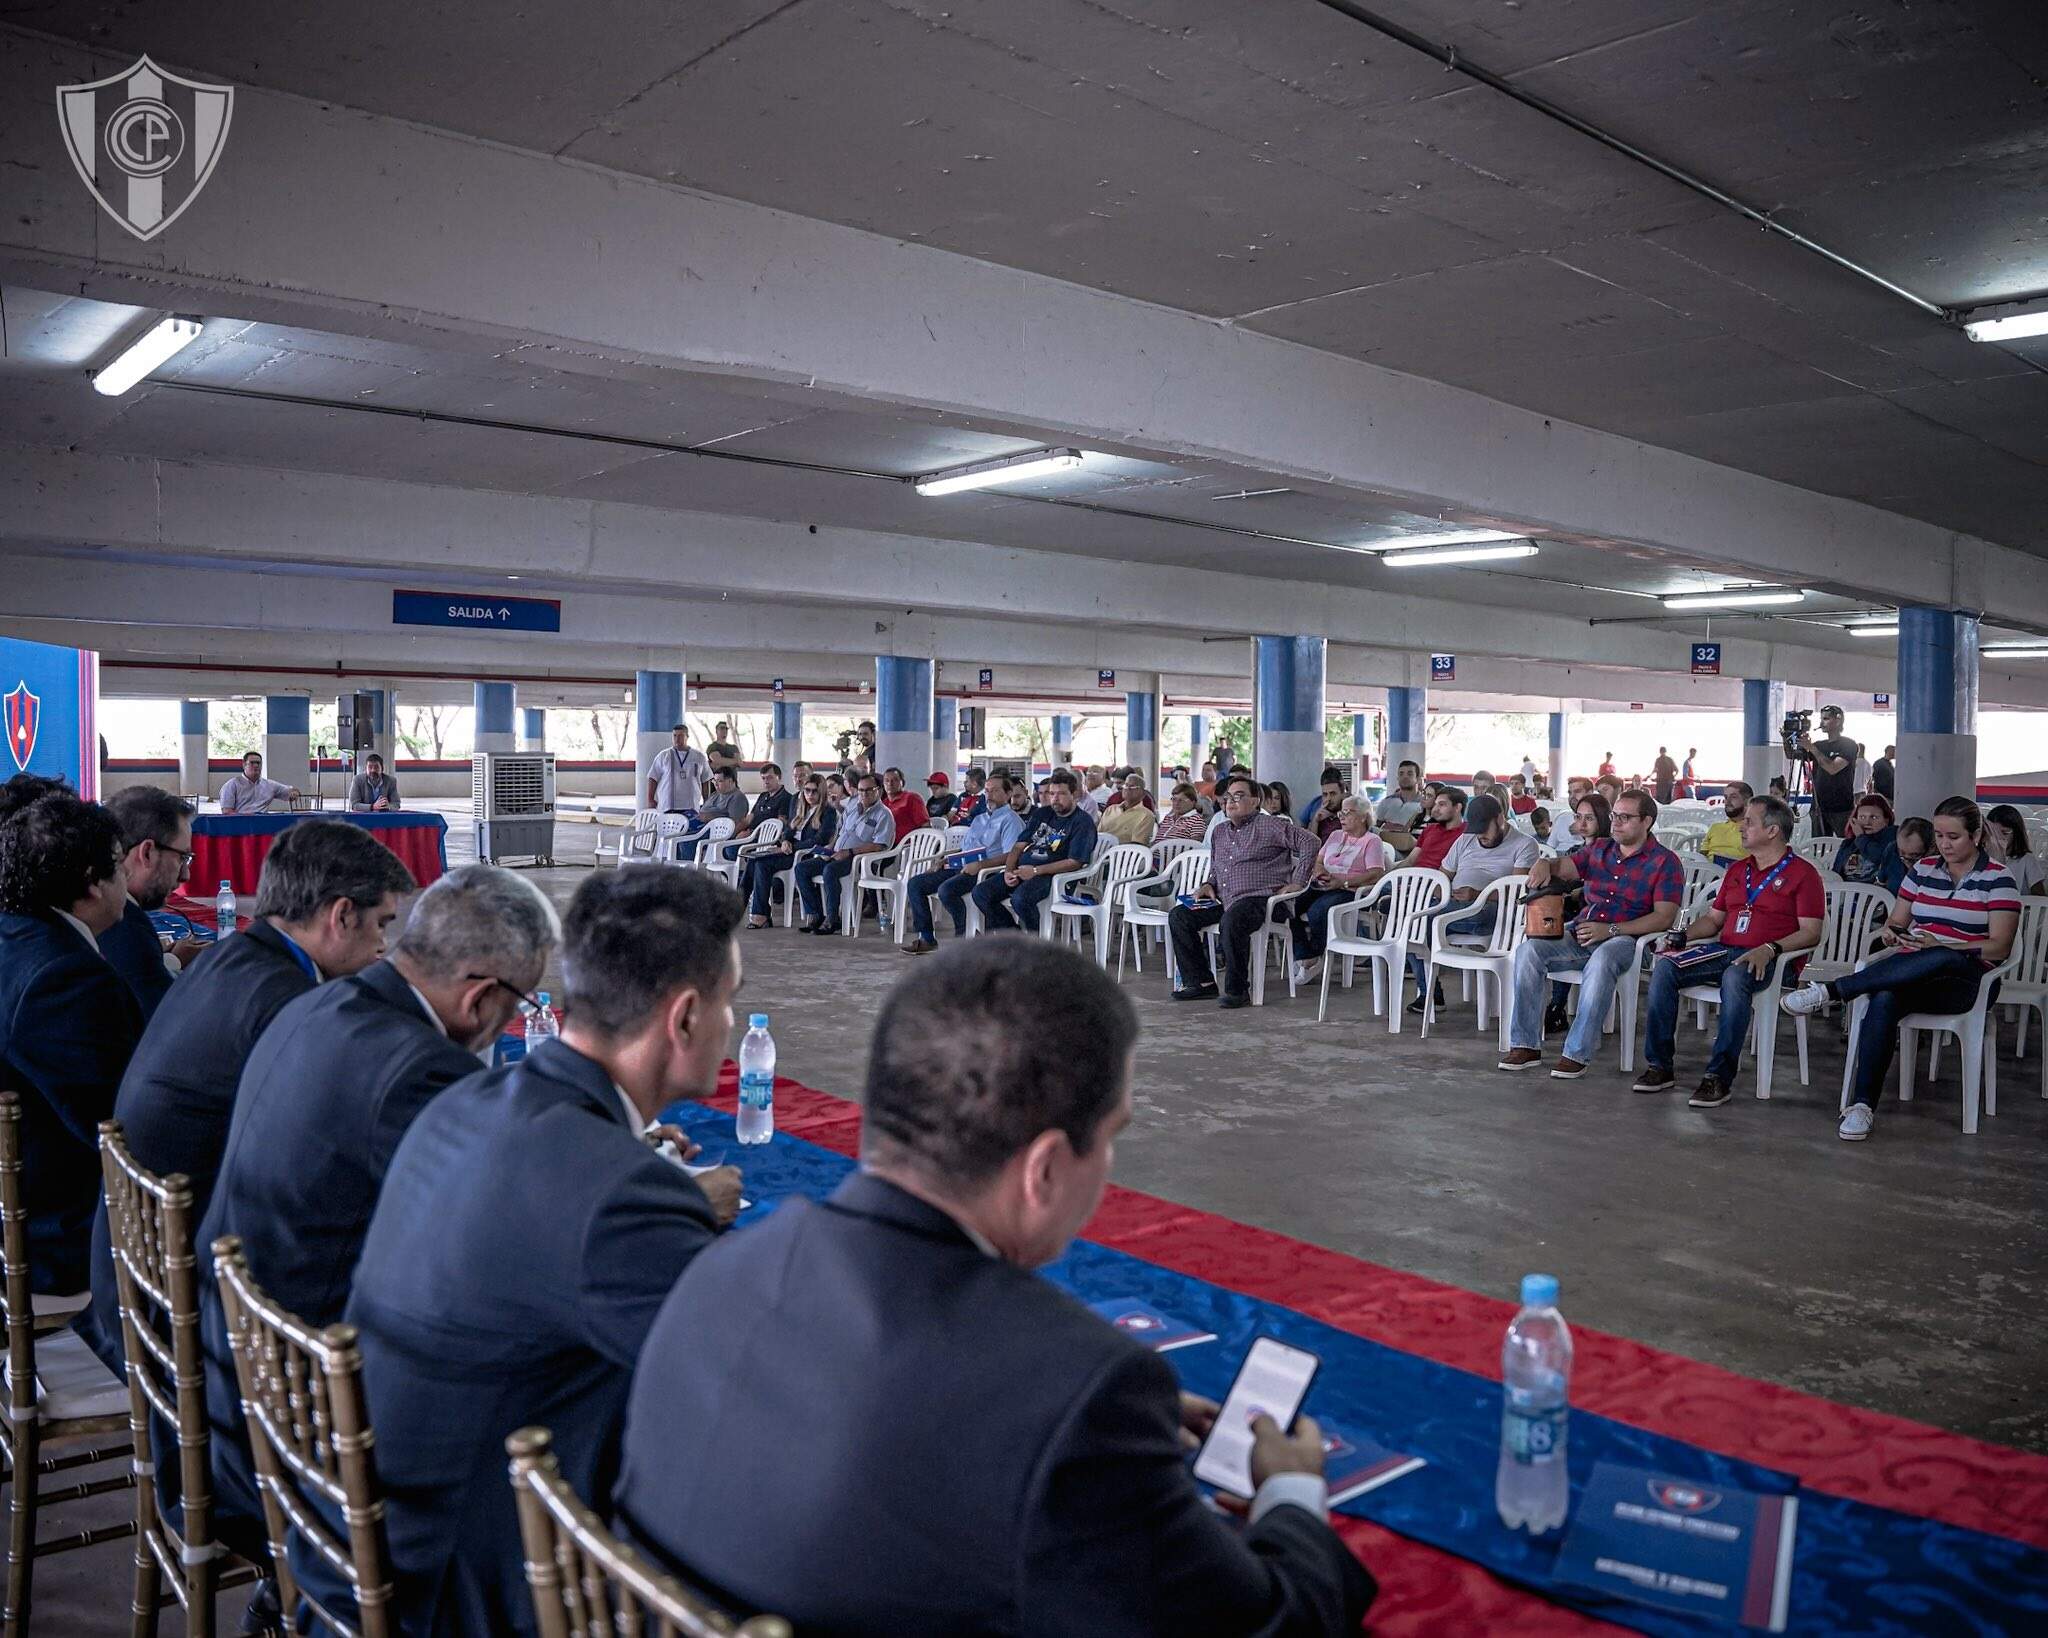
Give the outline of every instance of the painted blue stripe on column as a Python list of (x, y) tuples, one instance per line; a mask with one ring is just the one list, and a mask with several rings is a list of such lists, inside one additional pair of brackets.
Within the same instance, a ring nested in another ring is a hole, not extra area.
[(1259, 717), (1255, 727), (1261, 732), (1322, 732), (1324, 725), (1325, 641), (1317, 637), (1256, 637)]
[(1072, 719), (1070, 715), (1056, 715), (1052, 719), (1052, 740), (1055, 745), (1070, 745), (1072, 738)]
[(1426, 741), (1427, 727), (1428, 690), (1424, 687), (1390, 687), (1388, 691), (1388, 738), (1390, 744), (1420, 744)]
[(1782, 712), (1777, 703), (1783, 696), (1768, 679), (1743, 679), (1744, 746), (1776, 746), (1779, 742), (1779, 731), (1782, 724)]
[(681, 671), (636, 670), (637, 733), (667, 732), (684, 719), (684, 677)]
[(927, 659), (893, 656), (878, 656), (876, 660), (877, 734), (909, 732), (929, 735), (933, 677), (932, 662)]
[(1979, 666), (1979, 621), (1974, 615), (1938, 608), (1912, 606), (1901, 608), (1898, 648), (1897, 728), (1903, 733), (1968, 734), (1975, 733)]
[(1126, 694), (1126, 738), (1133, 743), (1155, 743), (1158, 736), (1158, 694), (1150, 692), (1132, 692)]
[(522, 709), (523, 736), (529, 745), (537, 747), (544, 745), (545, 735), (546, 714), (544, 708), (527, 707)]
[(1353, 717), (1353, 738), (1354, 752), (1363, 750), (1367, 743), (1367, 716), (1363, 713), (1355, 713)]
[(274, 735), (308, 735), (310, 728), (310, 698), (302, 695), (268, 696), (265, 701), (266, 733)]
[(774, 701), (772, 707), (772, 738), (776, 740), (797, 740), (801, 738), (803, 715), (802, 702)]
[(959, 700), (952, 697), (935, 697), (933, 706), (932, 737), (935, 743), (957, 744), (959, 725)]
[(205, 700), (185, 700), (180, 702), (180, 735), (206, 735), (209, 731), (209, 702)]
[(1561, 750), (1565, 747), (1567, 719), (1565, 714), (1560, 712), (1549, 713), (1549, 729), (1548, 745), (1551, 750)]
[(1190, 716), (1190, 735), (1191, 743), (1196, 744), (1206, 743), (1209, 737), (1209, 726), (1206, 714), (1196, 712)]
[(473, 685), (474, 733), (513, 735), (515, 718), (515, 684), (495, 682), (478, 682)]

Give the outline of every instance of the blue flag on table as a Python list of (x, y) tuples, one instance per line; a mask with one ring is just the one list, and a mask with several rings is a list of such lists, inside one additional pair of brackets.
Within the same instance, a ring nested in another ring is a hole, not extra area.
[(1552, 1572), (1558, 1582), (1727, 1624), (1781, 1632), (1786, 1624), (1798, 1506), (1797, 1495), (1768, 1495), (1602, 1462), (1594, 1467)]

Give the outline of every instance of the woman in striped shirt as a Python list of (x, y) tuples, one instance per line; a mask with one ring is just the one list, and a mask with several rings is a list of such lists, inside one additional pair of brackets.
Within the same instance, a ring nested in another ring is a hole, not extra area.
[(1984, 819), (1975, 801), (1955, 796), (1938, 804), (1933, 820), (1935, 851), (1918, 862), (1904, 880), (1895, 909), (1881, 935), (1883, 958), (1843, 978), (1806, 984), (1783, 999), (1785, 1009), (1796, 1014), (1816, 1013), (1831, 1002), (1869, 998), (1857, 1040), (1855, 1077), (1850, 1102), (1841, 1119), (1838, 1136), (1853, 1142), (1866, 1138), (1895, 1052), (1897, 1019), (1909, 1013), (1955, 1013), (1973, 1006), (1983, 974), (2010, 956), (2019, 920), (2019, 891), (2012, 875), (1984, 846)]

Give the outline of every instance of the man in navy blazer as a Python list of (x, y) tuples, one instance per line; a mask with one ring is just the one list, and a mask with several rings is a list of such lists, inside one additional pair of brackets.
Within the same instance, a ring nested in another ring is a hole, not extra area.
[(314, 989), (289, 1002), (255, 1044), (243, 1072), (220, 1172), (199, 1233), (201, 1322), (217, 1501), (222, 1514), (260, 1523), (261, 1513), (233, 1361), (208, 1249), (221, 1235), (239, 1236), (254, 1280), (279, 1304), (316, 1329), (341, 1320), (357, 1260), (392, 1154), (417, 1115), (444, 1089), (471, 1074), (538, 981), (559, 938), (559, 919), (531, 882), (494, 865), (473, 863), (436, 879), (416, 900), (390, 955), (353, 976)]
[[(566, 1016), (561, 1040), (543, 1040), (524, 1060), (467, 1079), (439, 1094), (413, 1122), (394, 1155), (358, 1263), (345, 1318), (358, 1329), (403, 1632), (489, 1636), (536, 1631), (504, 1452), (505, 1437), (530, 1422), (550, 1426), (563, 1471), (584, 1495), (608, 1495), (629, 1376), (655, 1313), (679, 1274), (738, 1210), (739, 1174), (726, 1166), (694, 1178), (642, 1141), (642, 1126), (671, 1101), (710, 1093), (732, 1032), (742, 900), (703, 872), (647, 868), (599, 874), (581, 884), (563, 922)], [(323, 1562), (294, 1555), (303, 1586), (326, 1606), (347, 1608), (346, 1591)]]
[(993, 937), (955, 945), (899, 982), (876, 1020), (864, 1108), (863, 1168), (822, 1205), (795, 1200), (692, 1264), (655, 1321), (631, 1389), (616, 1505), (619, 1524), (681, 1572), (742, 1608), (785, 1615), (799, 1633), (853, 1638), (969, 1638), (973, 1635), (1330, 1635), (1356, 1632), (1375, 1584), (1327, 1524), (1320, 1430), (1304, 1416), (1292, 1434), (1255, 1420), (1249, 1528), (1240, 1533), (1206, 1504), (1185, 1463), (1186, 1448), (1214, 1421), (1216, 1405), (1181, 1393), (1166, 1362), (1030, 1271), (1057, 1257), (1098, 1205), (1130, 1109), (1129, 1063), (1138, 1023), (1128, 1000), (1091, 961), (1036, 939)]
[(148, 913), (161, 909), (172, 891), (189, 877), (192, 857), (191, 804), (155, 786), (137, 785), (116, 792), (105, 805), (120, 826), (124, 850), (123, 869), (127, 900), (120, 922), (101, 941), (101, 952), (134, 993), (146, 1025), (169, 990), (173, 974), (205, 948), (199, 941), (183, 941), (176, 956), (168, 958)]
[(20, 1093), (23, 1183), (31, 1290), (48, 1296), (76, 1293), (87, 1285), (89, 1233), (99, 1186), (98, 1125), (112, 1110), (116, 1088), (140, 1033), (140, 1015), (133, 999), (100, 952), (97, 940), (118, 922), (124, 901), (118, 826), (103, 808), (85, 802), (52, 781), (24, 775), (0, 794), (0, 1037), (0, 1083)]
[[(307, 821), (284, 831), (265, 859), (253, 918), (247, 929), (209, 946), (164, 997), (123, 1079), (113, 1109), (137, 1162), (160, 1175), (183, 1173), (193, 1186), (195, 1222), (203, 1220), (226, 1145), (232, 1109), (244, 1064), (257, 1039), (287, 1003), (322, 980), (356, 972), (380, 955), (386, 930), (415, 884), (402, 862), (360, 829), (340, 821)], [(112, 1370), (123, 1371), (123, 1345), (110, 1242), (102, 1208), (92, 1229), (92, 1303), (74, 1326)]]

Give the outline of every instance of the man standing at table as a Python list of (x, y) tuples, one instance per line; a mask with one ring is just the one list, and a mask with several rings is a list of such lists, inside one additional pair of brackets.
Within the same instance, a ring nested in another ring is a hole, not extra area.
[(375, 812), (398, 811), (402, 806), (395, 776), (387, 774), (383, 757), (373, 751), (365, 757), (362, 771), (352, 780), (348, 796), (348, 810), (355, 812)]
[(689, 745), (689, 731), (686, 724), (679, 722), (672, 727), (672, 745), (657, 754), (650, 766), (644, 793), (646, 807), (659, 813), (696, 812), (710, 782), (710, 770), (705, 755)]
[(1288, 1435), (1263, 1414), (1252, 1422), (1250, 1522), (1241, 1531), (1208, 1507), (1184, 1457), (1216, 1417), (1215, 1403), (1179, 1392), (1172, 1366), (1033, 1272), (1058, 1257), (1099, 1205), (1132, 1104), (1129, 1076), (1138, 1023), (1130, 1002), (1090, 960), (1039, 940), (975, 940), (918, 965), (886, 998), (873, 1037), (863, 1108), (862, 1167), (822, 1202), (788, 1199), (762, 1224), (712, 1248), (687, 1269), (655, 1319), (631, 1387), (616, 1500), (620, 1525), (652, 1551), (741, 1606), (785, 1615), (796, 1630), (928, 1638), (995, 1632), (1116, 1638), (1191, 1633), (1293, 1638), (1356, 1633), (1375, 1584), (1327, 1523), (1321, 1430), (1305, 1416)]
[(243, 756), (241, 773), (230, 777), (223, 786), (218, 800), (222, 815), (251, 814), (273, 811), (274, 804), (281, 802), (286, 806), (301, 793), (296, 788), (263, 777), (264, 760), (260, 752), (252, 751)]
[(1243, 774), (1228, 776), (1222, 783), (1224, 823), (1211, 832), (1212, 876), (1195, 894), (1196, 906), (1175, 904), (1167, 914), (1178, 981), (1175, 1000), (1195, 1000), (1219, 995), (1202, 935), (1207, 927), (1218, 926), (1224, 966), (1220, 1007), (1241, 1008), (1249, 1005), (1249, 952), (1253, 929), (1265, 918), (1269, 899), (1276, 893), (1307, 885), (1319, 850), (1314, 835), (1285, 817), (1260, 811), (1264, 788)]

